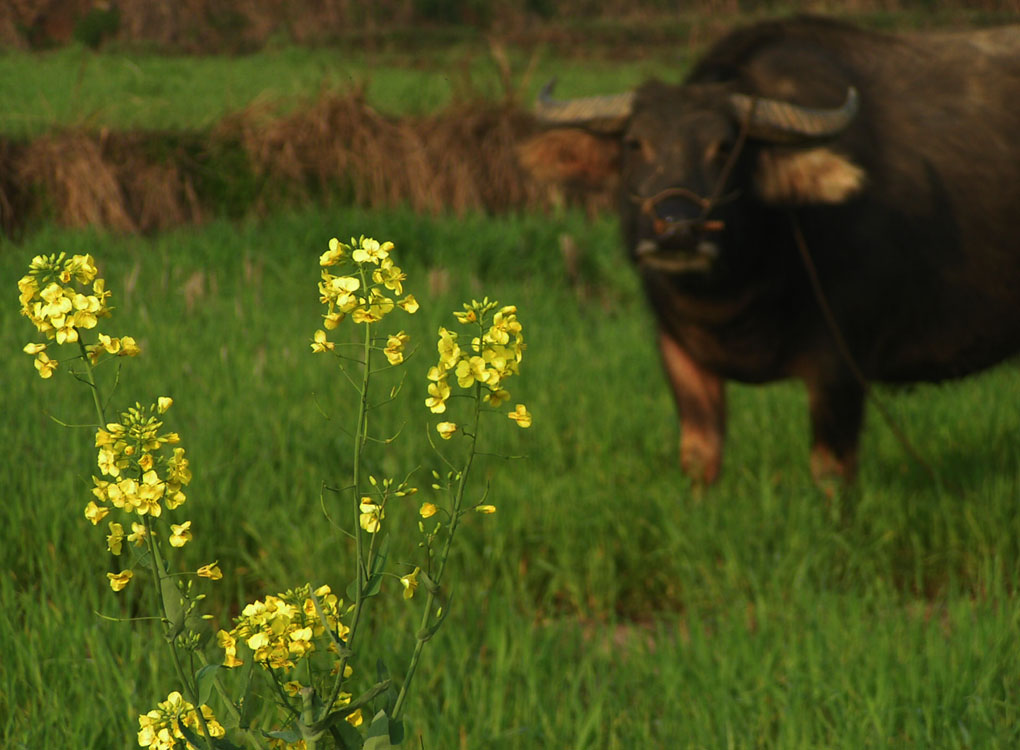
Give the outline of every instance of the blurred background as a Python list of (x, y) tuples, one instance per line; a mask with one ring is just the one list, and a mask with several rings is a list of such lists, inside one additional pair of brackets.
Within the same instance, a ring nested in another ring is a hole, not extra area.
[(357, 40), (369, 45), (403, 45), (413, 37), (418, 44), (491, 32), (523, 42), (545, 40), (569, 44), (596, 44), (614, 39), (623, 44), (629, 32), (637, 42), (640, 32), (654, 30), (656, 39), (667, 33), (681, 39), (684, 27), (710, 26), (737, 15), (803, 12), (869, 16), (877, 20), (910, 13), (918, 25), (953, 22), (992, 22), (999, 16), (1019, 11), (1017, 0), (849, 0), (845, 2), (772, 0), (381, 0), (374, 2), (351, 0), (192, 0), (170, 3), (138, 0), (8, 0), (0, 10), (0, 44), (21, 47), (44, 48), (76, 41), (95, 47), (109, 43), (155, 46), (165, 51), (204, 53), (235, 53), (259, 49), (268, 44), (284, 42), (318, 45)]
[[(1020, 21), (1018, 0), (868, 0), (797, 2), (597, 0), (0, 0), (0, 491), (0, 748), (136, 748), (137, 719), (174, 688), (173, 667), (142, 624), (114, 620), (146, 609), (145, 585), (112, 593), (104, 534), (83, 518), (95, 463), (93, 407), (86, 390), (63, 371), (43, 382), (21, 349), (36, 335), (17, 311), (15, 284), (37, 254), (91, 252), (114, 297), (110, 334), (135, 336), (145, 354), (125, 365), (109, 409), (172, 395), (167, 427), (181, 433), (195, 477), (185, 507), (196, 537), (181, 552), (187, 565), (219, 560), (226, 578), (206, 590), (213, 627), (227, 627), (246, 602), (310, 581), (343, 590), (351, 576), (351, 547), (322, 517), (351, 510), (321, 488), (349, 484), (353, 394), (333, 363), (309, 353), (320, 319), (318, 258), (331, 238), (363, 234), (390, 241), (422, 310), (400, 323), (420, 350), (405, 364), (406, 386), (373, 423), (379, 435), (402, 434), (393, 444), (369, 444), (371, 472), (400, 478), (418, 466), (419, 501), (434, 500), (428, 472), (439, 463), (423, 437), (435, 421), (422, 404), (437, 331), (466, 300), (485, 295), (518, 306), (529, 350), (511, 391), (535, 416), (528, 431), (493, 413), (476, 486), (499, 511), (469, 518), (449, 569), (454, 597), (448, 620), (428, 647), (408, 709), (408, 748), (997, 748), (1020, 747), (1020, 390), (1015, 362), (958, 383), (879, 390), (918, 450), (947, 482), (934, 481), (869, 410), (858, 484), (835, 496), (822, 493), (809, 477), (807, 399), (799, 383), (728, 387), (729, 439), (722, 480), (708, 490), (693, 488), (677, 464), (677, 423), (643, 294), (620, 246), (613, 195), (552, 190), (523, 174), (515, 149), (537, 127), (529, 112), (539, 88), (555, 75), (561, 97), (624, 91), (651, 77), (678, 82), (701, 50), (739, 23), (798, 12), (824, 13), (884, 32), (974, 28)], [(372, 675), (377, 659), (398, 677), (415, 642), (420, 600), (404, 601), (397, 581), (388, 581), (375, 604), (357, 675)], [(386, 512), (394, 546), (409, 571), (419, 538), (415, 506)]]

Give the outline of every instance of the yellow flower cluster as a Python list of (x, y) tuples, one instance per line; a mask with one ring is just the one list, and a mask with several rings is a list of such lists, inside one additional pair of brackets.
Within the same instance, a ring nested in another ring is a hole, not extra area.
[[(79, 331), (96, 328), (99, 318), (111, 316), (107, 300), (112, 294), (106, 290), (104, 279), (96, 278), (97, 272), (92, 256), (87, 254), (68, 257), (65, 253), (35, 256), (30, 264), (29, 273), (18, 281), (21, 314), (29, 318), (38, 331), (58, 344), (80, 342)], [(105, 355), (136, 356), (141, 351), (132, 337), (117, 338), (99, 333), (97, 343), (85, 346), (86, 353), (94, 365)], [(49, 357), (46, 343), (28, 343), (23, 350), (36, 358), (35, 366), (41, 377), (50, 378), (58, 366), (58, 361)]]
[[(182, 488), (190, 483), (192, 476), (184, 449), (176, 446), (169, 456), (167, 448), (180, 442), (178, 434), (173, 432), (159, 433), (163, 423), (160, 417), (173, 404), (171, 399), (162, 396), (156, 404), (146, 407), (137, 404), (120, 415), (120, 420), (97, 430), (95, 444), (99, 448), (97, 461), (100, 471), (108, 480), (93, 476), (95, 501), (90, 501), (85, 510), (85, 517), (96, 525), (111, 511), (108, 505), (141, 515), (161, 516), (164, 505), (170, 511), (185, 502), (186, 498)], [(186, 523), (173, 528), (172, 546), (182, 546), (190, 537), (190, 523)], [(128, 539), (140, 543), (145, 535), (137, 529)]]
[[(478, 326), (479, 335), (472, 338), (470, 346), (462, 347), (457, 333), (441, 327), (438, 336), (438, 363), (430, 369), (427, 376), (430, 381), (425, 405), (434, 413), (445, 413), (451, 393), (449, 380), (452, 376), (461, 388), (468, 389), (478, 384), (484, 388), (484, 401), (496, 408), (510, 399), (510, 394), (504, 387), (505, 380), (518, 373), (525, 346), (521, 324), (517, 318), (515, 306), (505, 306), (497, 309), (499, 303), (485, 298), (480, 302), (476, 300), (463, 305), (465, 311), (453, 313), (461, 324)], [(509, 415), (522, 427), (530, 427), (531, 419), (522, 403)], [(447, 440), (458, 430), (454, 422), (442, 422), (436, 427), (442, 437)]]
[[(392, 242), (380, 242), (363, 236), (358, 239), (352, 238), (349, 246), (334, 238), (329, 241), (329, 250), (320, 257), (321, 280), (318, 286), (321, 302), (327, 306), (323, 327), (333, 331), (348, 314), (355, 323), (376, 323), (398, 307), (409, 313), (417, 312), (418, 304), (413, 295), (409, 294), (398, 300), (393, 299), (403, 293), (403, 286), (406, 276), (389, 255), (394, 246)], [(385, 351), (388, 360), (394, 365), (403, 360), (403, 349), (408, 340), (407, 335), (401, 332), (388, 339)], [(328, 340), (325, 330), (320, 330), (315, 333), (311, 349), (316, 353), (333, 350), (335, 345)], [(338, 276), (327, 269), (332, 267), (344, 272)]]
[[(139, 717), (138, 745), (151, 750), (177, 750), (181, 748), (199, 750), (195, 745), (187, 740), (182, 727), (199, 736), (204, 736), (202, 724), (193, 705), (184, 699), (178, 691), (171, 692), (166, 701), (158, 703), (156, 708)], [(216, 720), (210, 707), (203, 704), (200, 708), (211, 737), (222, 737), (226, 734), (223, 726)]]
[[(346, 638), (349, 628), (341, 622), (343, 602), (325, 585), (315, 590), (313, 600), (310, 584), (248, 604), (235, 620), (235, 626), (231, 631), (220, 630), (217, 635), (218, 644), (225, 650), (224, 667), (236, 667), (244, 663), (237, 656), (237, 642), (242, 640), (254, 654), (254, 660), (271, 669), (289, 669), (294, 667), (293, 657), (298, 659), (315, 650), (315, 639), (325, 635), (323, 617), (333, 633), (341, 640)], [(316, 609), (316, 598), (323, 618)]]

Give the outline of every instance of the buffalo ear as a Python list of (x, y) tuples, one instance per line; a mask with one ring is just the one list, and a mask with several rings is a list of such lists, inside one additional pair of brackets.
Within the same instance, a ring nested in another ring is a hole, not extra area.
[(806, 149), (766, 149), (761, 152), (755, 177), (757, 192), (765, 202), (788, 205), (837, 204), (845, 202), (864, 189), (866, 174), (863, 169), (848, 158), (824, 147)]
[(575, 185), (588, 188), (603, 188), (612, 183), (619, 175), (619, 162), (620, 146), (618, 137), (598, 135), (577, 128), (557, 128), (531, 138), (521, 145), (518, 150), (519, 159), (523, 167), (540, 181)]

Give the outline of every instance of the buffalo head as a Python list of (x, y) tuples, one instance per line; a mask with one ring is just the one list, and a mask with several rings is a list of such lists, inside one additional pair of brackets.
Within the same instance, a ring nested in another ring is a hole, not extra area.
[(714, 270), (721, 257), (727, 229), (737, 235), (747, 210), (746, 191), (754, 202), (776, 205), (839, 203), (852, 197), (863, 186), (864, 170), (829, 145), (852, 124), (860, 108), (857, 90), (849, 85), (834, 106), (813, 106), (737, 91), (731, 83), (702, 83), (677, 87), (653, 81), (625, 94), (560, 101), (552, 99), (552, 83), (541, 92), (535, 112), (540, 122), (555, 127), (526, 144), (521, 151), (525, 166), (542, 178), (594, 187), (614, 183), (618, 186), (623, 230), (632, 258), (642, 265), (671, 273), (704, 273)]

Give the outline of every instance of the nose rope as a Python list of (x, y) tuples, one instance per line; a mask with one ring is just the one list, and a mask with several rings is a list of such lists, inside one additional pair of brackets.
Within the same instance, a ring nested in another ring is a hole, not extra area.
[[(709, 214), (723, 202), (725, 187), (746, 142), (755, 108), (757, 104), (757, 99), (752, 99), (752, 103), (742, 121), (737, 140), (716, 182), (710, 197), (706, 198), (689, 189), (681, 187), (666, 188), (651, 196), (643, 198), (637, 195), (631, 196), (634, 201), (640, 203), (640, 212), (648, 216), (652, 221), (653, 231), (660, 236), (674, 228), (690, 228), (695, 231), (705, 233), (722, 231), (725, 227), (725, 222), (717, 219), (713, 220), (708, 218)], [(701, 210), (700, 216), (695, 219), (676, 221), (669, 221), (658, 214), (657, 203), (675, 195), (696, 204)]]

